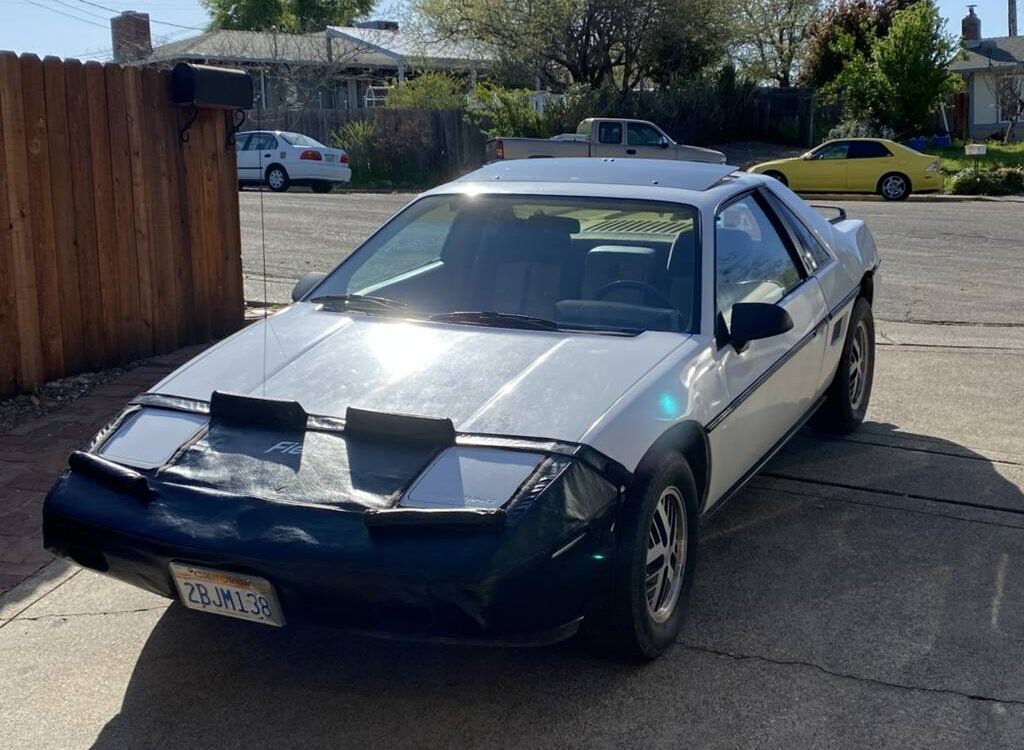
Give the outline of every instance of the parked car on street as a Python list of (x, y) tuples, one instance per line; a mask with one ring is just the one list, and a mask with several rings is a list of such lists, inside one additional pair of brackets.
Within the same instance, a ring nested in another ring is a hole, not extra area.
[(933, 156), (925, 155), (891, 140), (879, 138), (854, 138), (828, 141), (799, 157), (771, 161), (755, 165), (748, 171), (775, 178), (797, 192), (877, 193), (887, 200), (904, 200), (913, 192), (921, 193), (941, 191), (943, 182), (938, 160)]
[(351, 178), (348, 156), (344, 150), (328, 147), (307, 135), (283, 131), (247, 131), (236, 134), (236, 145), (238, 179), (240, 185), (265, 185), (275, 192), (287, 191), (292, 185), (309, 186), (316, 193), (328, 193), (336, 183), (348, 183)]
[(580, 123), (575, 133), (560, 134), (549, 139), (502, 137), (490, 139), (487, 144), (487, 161), (533, 158), (627, 158), (681, 160), (723, 164), (726, 158), (720, 151), (693, 146), (677, 144), (657, 126), (647, 121), (616, 118), (587, 118)]
[(719, 165), (654, 161), (551, 159), (492, 164), (416, 198), (328, 274), (310, 274), (295, 285), (293, 305), (215, 345), (138, 398), (81, 453), (47, 496), (44, 513), (45, 545), (54, 553), (202, 611), (274, 626), (303, 621), (402, 637), (541, 644), (575, 634), (641, 657), (655, 657), (675, 642), (694, 574), (699, 528), (806, 422), (838, 434), (858, 428), (871, 396), (874, 359), (873, 301), (880, 258), (865, 222), (839, 215), (828, 222), (780, 182)]

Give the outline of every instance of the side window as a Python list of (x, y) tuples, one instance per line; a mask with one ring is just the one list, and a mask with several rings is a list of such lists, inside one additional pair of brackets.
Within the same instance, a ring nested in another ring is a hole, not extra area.
[(645, 124), (627, 123), (627, 144), (631, 146), (656, 146), (660, 145), (661, 135), (654, 127)]
[(599, 143), (606, 144), (620, 144), (622, 141), (622, 128), (621, 123), (615, 122), (599, 122), (598, 137)]
[(802, 276), (784, 241), (754, 196), (746, 196), (723, 209), (716, 218), (715, 236), (716, 268), (716, 298), (718, 310), (727, 325), (731, 322), (732, 306), (738, 302), (777, 302), (802, 282)]
[(348, 281), (346, 293), (372, 294), (374, 288), (411, 271), (430, 265), (439, 261), (457, 211), (456, 201), (444, 201), (439, 205), (430, 208), (384, 241), (371, 256), (354, 271)]
[(843, 159), (847, 158), (850, 144), (846, 142), (840, 142), (825, 146), (818, 150), (814, 155), (813, 160), (824, 160)]
[(247, 150), (274, 150), (277, 146), (277, 140), (273, 135), (266, 133), (257, 133), (252, 135), (248, 144)]
[(239, 133), (236, 138), (236, 151), (247, 150), (247, 146), (248, 142), (251, 137), (249, 133)]
[(853, 159), (876, 158), (886, 157), (891, 155), (887, 148), (883, 144), (873, 141), (854, 141), (849, 146), (847, 158)]
[(797, 250), (809, 271), (813, 273), (826, 264), (832, 259), (830, 254), (801, 220), (779, 198), (767, 192), (765, 196), (771, 205), (776, 214), (791, 231), (795, 239)]

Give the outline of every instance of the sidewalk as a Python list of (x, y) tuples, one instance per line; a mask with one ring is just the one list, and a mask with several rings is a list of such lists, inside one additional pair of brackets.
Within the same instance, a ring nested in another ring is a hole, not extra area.
[(116, 415), (128, 400), (147, 389), (204, 349), (205, 345), (184, 348), (170, 354), (152, 358), (115, 380), (100, 386), (87, 395), (54, 411), (19, 425), (0, 437), (0, 595), (37, 571), (53, 558), (42, 547), (41, 508), (47, 491), (66, 466), (68, 455), (85, 444), (99, 429)]

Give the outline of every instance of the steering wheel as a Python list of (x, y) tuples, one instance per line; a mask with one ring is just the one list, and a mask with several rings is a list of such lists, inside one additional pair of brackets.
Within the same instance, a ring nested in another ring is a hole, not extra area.
[(594, 297), (595, 300), (601, 300), (609, 294), (614, 291), (625, 289), (633, 289), (638, 290), (647, 294), (653, 294), (660, 301), (664, 303), (664, 308), (672, 310), (677, 310), (676, 306), (666, 294), (656, 287), (648, 283), (637, 280), (631, 280), (628, 279), (612, 281), (605, 285), (595, 292)]

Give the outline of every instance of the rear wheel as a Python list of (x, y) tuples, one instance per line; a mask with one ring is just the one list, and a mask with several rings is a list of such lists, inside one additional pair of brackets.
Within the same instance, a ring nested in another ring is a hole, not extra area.
[(784, 174), (775, 170), (771, 170), (764, 173), (767, 176), (777, 180), (784, 185), (788, 187), (788, 181)]
[(312, 182), (311, 188), (314, 193), (322, 194), (331, 193), (333, 186), (332, 182), (323, 181)]
[(911, 194), (911, 185), (909, 179), (904, 175), (897, 173), (891, 173), (883, 176), (879, 182), (878, 191), (885, 200), (894, 201), (905, 200)]
[(685, 460), (677, 454), (665, 454), (636, 484), (618, 522), (613, 584), (604, 611), (584, 621), (584, 634), (594, 645), (644, 659), (656, 658), (673, 644), (682, 624), (693, 578), (697, 544), (697, 495), (693, 476)]
[(838, 434), (848, 433), (856, 429), (863, 420), (867, 410), (872, 388), (875, 353), (875, 335), (871, 305), (862, 297), (857, 300), (851, 313), (845, 342), (840, 362), (832, 383), (827, 391), (825, 401), (812, 419), (811, 425), (820, 431)]
[(270, 189), (276, 192), (282, 192), (287, 191), (290, 185), (290, 179), (286, 170), (281, 165), (271, 165), (266, 172), (266, 182)]

